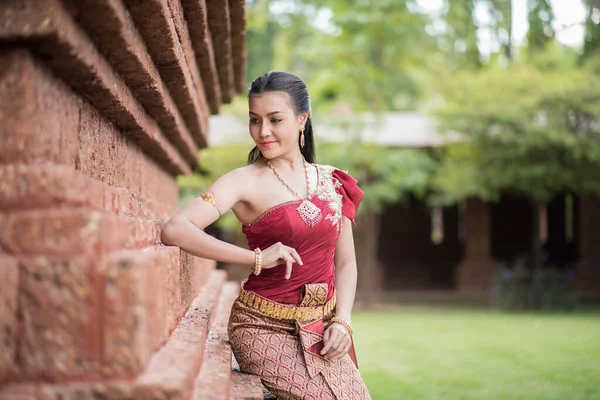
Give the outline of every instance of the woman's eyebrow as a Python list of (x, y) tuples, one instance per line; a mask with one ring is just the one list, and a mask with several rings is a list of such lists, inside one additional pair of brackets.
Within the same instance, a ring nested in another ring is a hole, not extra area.
[[(274, 111), (272, 112), (271, 112), (267, 114), (266, 115), (266, 116), (270, 116), (278, 113), (283, 113), (280, 111)], [(255, 115), (255, 116), (259, 116), (259, 115), (251, 111), (249, 111), (249, 113)]]

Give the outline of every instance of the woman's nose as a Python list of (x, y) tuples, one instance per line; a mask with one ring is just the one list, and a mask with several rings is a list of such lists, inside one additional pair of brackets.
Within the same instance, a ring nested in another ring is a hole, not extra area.
[(268, 124), (263, 122), (260, 126), (260, 136), (263, 137), (267, 137), (270, 135), (270, 131), (269, 126)]

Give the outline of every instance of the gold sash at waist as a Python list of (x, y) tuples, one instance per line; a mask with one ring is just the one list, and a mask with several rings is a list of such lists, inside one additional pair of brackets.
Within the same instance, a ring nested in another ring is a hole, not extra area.
[(305, 306), (301, 306), (279, 303), (266, 298), (255, 293), (244, 289), (245, 279), (241, 284), (240, 294), (238, 299), (246, 305), (259, 311), (269, 317), (280, 320), (310, 321), (319, 319), (326, 318), (332, 313), (336, 305), (336, 297), (335, 292), (332, 298), (323, 305), (309, 307)]

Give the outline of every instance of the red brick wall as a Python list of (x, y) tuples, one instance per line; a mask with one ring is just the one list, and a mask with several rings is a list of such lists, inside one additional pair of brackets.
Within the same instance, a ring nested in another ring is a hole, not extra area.
[(3, 73), (0, 79), (0, 108), (2, 112), (0, 204), (2, 208), (2, 235), (0, 239), (3, 255), (1, 270), (14, 285), (3, 296), (13, 313), (2, 319), (5, 343), (11, 343), (4, 351), (1, 367), (3, 381), (42, 379), (51, 381), (96, 376), (130, 375), (138, 372), (158, 346), (164, 342), (183, 314), (200, 282), (191, 276), (196, 273), (191, 258), (177, 249), (157, 246), (161, 224), (176, 209), (178, 194), (175, 180), (92, 107), (74, 94), (26, 50), (0, 54)]
[[(178, 208), (177, 174), (189, 172), (198, 159), (198, 147), (206, 145), (207, 114), (220, 106), (220, 84), (211, 77), (200, 77), (200, 70), (215, 71), (215, 60), (204, 60), (193, 51), (206, 48), (207, 22), (185, 21), (185, 11), (207, 11), (204, 5), (178, 0), (151, 0), (147, 3), (161, 14), (146, 15), (130, 1), (12, 0), (0, 3), (0, 399), (136, 398), (191, 397), (217, 303), (227, 305), (235, 296), (235, 287), (223, 291), (225, 275), (214, 269), (214, 262), (193, 257), (174, 247), (161, 246), (159, 239), (161, 226)], [(156, 61), (166, 47), (176, 65)], [(244, 58), (243, 49), (232, 55), (239, 68)], [(169, 35), (153, 35), (153, 26), (167, 28)], [(243, 4), (235, 3), (237, 12), (243, 14)], [(210, 91), (210, 111), (204, 91)]]

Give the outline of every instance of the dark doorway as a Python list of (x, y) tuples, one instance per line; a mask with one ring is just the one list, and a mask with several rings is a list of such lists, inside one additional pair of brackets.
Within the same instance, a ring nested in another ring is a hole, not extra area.
[(395, 205), (385, 210), (382, 216), (378, 253), (383, 273), (383, 282), (384, 290), (390, 291), (401, 290), (429, 290), (454, 289), (454, 271), (459, 261), (462, 257), (463, 247), (459, 241), (459, 214), (457, 206), (441, 209), (442, 231), (442, 239), (437, 244), (433, 242), (432, 227), (432, 209), (418, 199), (410, 198), (407, 202)]

